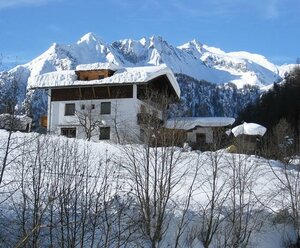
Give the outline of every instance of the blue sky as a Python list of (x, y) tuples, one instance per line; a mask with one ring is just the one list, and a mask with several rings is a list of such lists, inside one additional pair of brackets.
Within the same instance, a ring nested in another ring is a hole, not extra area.
[(294, 0), (0, 0), (0, 51), (3, 61), (16, 60), (23, 62), (31, 60), (46, 50), (53, 43), (70, 44), (75, 42), (86, 33), (91, 32), (95, 33), (108, 43), (121, 39), (128, 38), (138, 39), (155, 35), (160, 35), (172, 45), (177, 46), (194, 39), (210, 46), (218, 47), (227, 52), (243, 50), (264, 55), (275, 64), (294, 63), (300, 55), (300, 0)]

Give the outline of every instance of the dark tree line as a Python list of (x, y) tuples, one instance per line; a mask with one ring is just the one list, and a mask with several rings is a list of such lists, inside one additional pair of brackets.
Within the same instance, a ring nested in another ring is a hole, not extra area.
[(250, 102), (253, 102), (261, 93), (258, 87), (254, 86), (246, 85), (242, 88), (238, 88), (233, 83), (221, 84), (220, 85), (204, 81), (200, 81), (183, 74), (176, 74), (176, 77), (180, 86), (181, 92), (181, 101), (178, 105), (179, 112), (184, 116), (226, 116), (233, 117), (237, 116), (237, 113), (241, 111), (243, 107)]
[(294, 143), (298, 148), (299, 144), (300, 118), (300, 67), (297, 67), (286, 76), (284, 81), (280, 84), (274, 84), (273, 88), (264, 94), (254, 103), (248, 105), (245, 109), (240, 112), (236, 122), (238, 124), (245, 122), (254, 122), (262, 125), (267, 127), (269, 136), (270, 134), (274, 135), (274, 131), (277, 124), (278, 125), (281, 120), (286, 120), (287, 124), (291, 130), (290, 130), (293, 136)]

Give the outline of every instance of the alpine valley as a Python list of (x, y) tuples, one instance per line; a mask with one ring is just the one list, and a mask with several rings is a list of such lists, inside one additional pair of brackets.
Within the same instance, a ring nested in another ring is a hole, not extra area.
[(80, 38), (75, 44), (67, 45), (53, 44), (48, 50), (33, 60), (25, 64), (17, 66), (9, 70), (0, 72), (0, 98), (5, 99), (10, 96), (13, 82), (17, 84), (16, 90), (18, 105), (18, 111), (33, 115), (36, 120), (47, 111), (47, 98), (45, 92), (29, 90), (28, 80), (40, 74), (56, 71), (75, 69), (76, 65), (100, 62), (111, 62), (117, 65), (129, 67), (165, 64), (171, 68), (176, 76), (181, 88), (182, 101), (179, 105), (180, 115), (193, 116), (226, 116), (235, 117), (240, 110), (248, 103), (255, 100), (262, 92), (270, 87), (275, 83), (282, 81), (285, 74), (294, 66), (292, 65), (277, 66), (268, 61), (264, 56), (245, 52), (225, 52), (218, 48), (210, 47), (194, 40), (175, 48), (161, 37), (143, 38), (139, 40), (124, 39), (108, 44), (91, 32)]

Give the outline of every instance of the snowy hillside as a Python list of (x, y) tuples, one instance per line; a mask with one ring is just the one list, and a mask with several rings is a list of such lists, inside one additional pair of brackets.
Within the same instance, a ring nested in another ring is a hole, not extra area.
[(223, 82), (226, 80), (235, 84), (240, 88), (244, 86), (245, 84), (261, 86), (271, 84), (280, 80), (281, 78), (279, 74), (277, 66), (268, 61), (265, 57), (257, 54), (253, 54), (246, 52), (234, 52), (226, 53), (218, 48), (210, 47), (206, 45), (202, 45), (199, 41), (194, 40), (190, 42), (179, 47), (179, 48), (183, 50), (204, 62), (208, 67), (214, 68), (218, 70), (228, 72), (231, 76), (231, 78), (223, 78)]
[[(227, 153), (224, 149), (216, 152), (185, 151), (177, 147), (150, 147), (139, 145), (128, 145), (124, 146), (103, 142), (95, 143), (63, 137), (48, 136), (15, 132), (9, 139), (8, 132), (0, 130), (0, 158), (6, 165), (3, 179), (0, 183), (0, 247), (61, 247), (63, 242), (68, 247), (146, 247), (176, 247), (176, 241), (179, 247), (200, 248), (205, 242), (207, 247), (228, 247), (279, 248), (294, 242), (297, 234), (292, 225), (293, 216), (290, 211), (289, 190), (298, 189), (299, 174), (292, 165), (285, 172), (283, 164), (254, 156)], [(294, 183), (290, 189), (285, 187), (286, 175)], [(12, 143), (5, 149), (8, 138)], [(151, 218), (145, 219), (148, 210)], [(147, 195), (147, 201), (140, 201)], [(163, 205), (165, 212), (159, 211)], [(164, 218), (159, 219), (162, 213)]]
[(287, 73), (297, 66), (299, 66), (299, 64), (286, 64), (282, 65), (278, 67), (279, 71), (279, 75), (282, 77), (284, 77), (286, 74)]
[(183, 74), (176, 74), (181, 90), (181, 102), (178, 107), (178, 110), (182, 116), (219, 116), (236, 117), (239, 112), (248, 104), (255, 101), (261, 94), (261, 90), (255, 86), (245, 86), (242, 88), (237, 88), (233, 83), (216, 85), (205, 81), (200, 81)]

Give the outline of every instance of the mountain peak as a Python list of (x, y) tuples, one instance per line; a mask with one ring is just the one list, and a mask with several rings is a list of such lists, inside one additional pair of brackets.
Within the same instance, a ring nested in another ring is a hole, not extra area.
[(150, 41), (154, 43), (164, 43), (168, 44), (168, 43), (162, 36), (158, 35), (159, 36), (152, 36), (150, 37)]
[(88, 33), (84, 35), (78, 40), (77, 44), (86, 43), (90, 44), (91, 43), (104, 43), (100, 37), (99, 37), (95, 34), (91, 32)]
[(59, 45), (56, 43), (52, 43), (52, 45), (48, 48), (46, 52), (55, 51), (56, 51), (56, 50)]
[(162, 36), (158, 35), (152, 35), (150, 38), (150, 40), (155, 40), (159, 41), (160, 39), (160, 41), (163, 40)]
[(158, 50), (159, 51), (165, 51), (171, 49), (172, 49), (172, 45), (171, 45), (161, 36), (152, 36), (148, 39), (150, 40), (149, 48), (154, 48)]
[(197, 46), (202, 47), (203, 45), (200, 41), (194, 38), (194, 39), (189, 42), (189, 43)]
[(147, 38), (144, 37), (140, 39), (139, 42), (144, 46), (145, 46), (147, 42)]
[(187, 51), (185, 52), (192, 54), (196, 57), (201, 57), (204, 52), (206, 51), (203, 47), (204, 45), (202, 43), (195, 39), (193, 39), (193, 40), (186, 43), (180, 46), (177, 47), (181, 50)]

